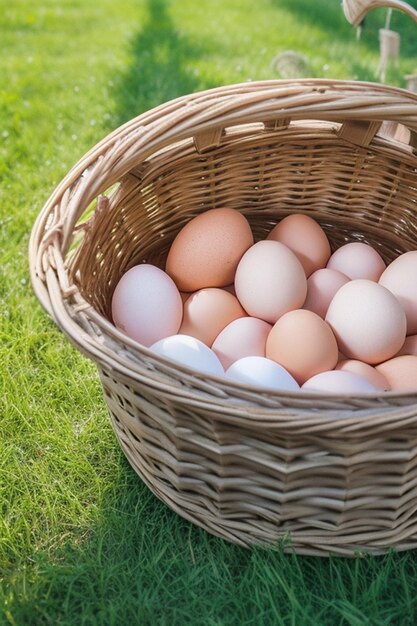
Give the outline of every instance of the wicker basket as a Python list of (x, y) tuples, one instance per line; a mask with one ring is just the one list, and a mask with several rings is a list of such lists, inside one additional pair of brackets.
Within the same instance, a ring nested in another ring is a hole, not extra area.
[(192, 217), (212, 207), (232, 207), (242, 212), (251, 223), (256, 239), (262, 238), (280, 218), (295, 211), (308, 214), (322, 224), (334, 247), (354, 239), (374, 244), (387, 261), (417, 246), (417, 156), (414, 150), (417, 128), (417, 94), (375, 84), (339, 81), (307, 80), (255, 82), (215, 89), (182, 97), (142, 114), (108, 136), (77, 163), (53, 193), (37, 220), (31, 236), (30, 261), (33, 286), (42, 304), (71, 341), (97, 365), (115, 432), (127, 459), (150, 489), (177, 513), (214, 534), (241, 545), (277, 545), (283, 538), (287, 549), (306, 554), (352, 554), (363, 551), (382, 553), (392, 546), (400, 550), (417, 547), (417, 394), (386, 394), (356, 397), (269, 392), (197, 373), (158, 357), (117, 331), (110, 321), (111, 294), (122, 273), (143, 260), (162, 266), (175, 233)]
[(402, 0), (342, 0), (342, 6), (346, 19), (354, 26), (359, 27), (363, 21), (368, 12), (374, 9), (382, 7), (390, 9), (396, 9), (403, 12), (413, 19), (417, 22), (417, 11), (410, 5)]

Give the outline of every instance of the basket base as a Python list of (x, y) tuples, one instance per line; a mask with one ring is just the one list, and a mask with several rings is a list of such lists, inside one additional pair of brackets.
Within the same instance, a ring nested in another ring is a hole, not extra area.
[(384, 528), (380, 529), (369, 526), (368, 530), (355, 534), (344, 529), (339, 531), (330, 530), (326, 528), (311, 530), (311, 518), (309, 521), (310, 529), (306, 530), (307, 523), (280, 523), (278, 519), (274, 522), (263, 519), (247, 518), (242, 513), (242, 519), (225, 519), (198, 502), (194, 502), (188, 493), (173, 491), (172, 484), (158, 477), (149, 469), (149, 459), (145, 459), (137, 452), (137, 443), (130, 430), (125, 428), (116, 415), (110, 409), (109, 413), (113, 429), (119, 441), (122, 450), (128, 462), (140, 478), (158, 499), (183, 518), (211, 534), (231, 543), (247, 548), (253, 547), (276, 550), (306, 556), (318, 556), (323, 557), (336, 556), (360, 558), (369, 555), (382, 555), (394, 550), (399, 552), (417, 548), (417, 534), (409, 532), (413, 525), (409, 520), (401, 532), (398, 527), (391, 529)]

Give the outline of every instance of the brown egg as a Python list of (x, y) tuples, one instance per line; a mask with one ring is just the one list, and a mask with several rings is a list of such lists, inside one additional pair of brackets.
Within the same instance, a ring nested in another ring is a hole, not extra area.
[(278, 241), (290, 248), (298, 258), (303, 266), (306, 276), (310, 276), (316, 269), (324, 268), (330, 256), (331, 251), (328, 239), (324, 231), (321, 227), (315, 220), (308, 216), (303, 214), (291, 214), (282, 219), (272, 230), (268, 235), (266, 239)]
[(178, 333), (195, 337), (210, 347), (217, 336), (229, 323), (239, 318), (246, 316), (246, 313), (235, 296), (225, 290), (217, 288), (206, 288), (198, 291), (190, 295), (184, 304), (183, 321)]
[(276, 322), (269, 334), (266, 345), (266, 357), (275, 361), (284, 367), (297, 381), (300, 385), (313, 376), (321, 372), (333, 369), (338, 361), (338, 349), (336, 340), (329, 325), (315, 313), (302, 309), (287, 312)]
[(208, 287), (223, 287), (233, 283), (237, 266), (243, 254), (253, 243), (253, 235), (249, 224), (246, 218), (235, 209), (218, 209), (207, 210), (194, 218), (184, 226), (174, 239), (168, 254), (166, 265), (166, 271), (175, 282), (179, 290), (189, 292)]
[(315, 271), (309, 277), (307, 281), (307, 296), (303, 308), (314, 312), (324, 319), (331, 301), (340, 287), (350, 280), (347, 276), (339, 271), (324, 268)]
[(381, 372), (377, 371), (375, 367), (361, 361), (355, 360), (344, 360), (337, 363), (335, 370), (348, 371), (359, 375), (367, 380), (379, 390), (386, 391), (390, 389), (389, 383), (388, 382)]
[(405, 392), (413, 392), (417, 391), (417, 356), (411, 355), (405, 355), (401, 356), (398, 356), (377, 365), (376, 368), (386, 379), (390, 386), (392, 391)]
[(347, 283), (338, 290), (331, 302), (325, 318), (332, 328), (338, 342), (339, 350), (349, 358), (363, 361), (369, 364), (376, 364), (388, 359), (395, 355), (401, 347), (405, 339), (406, 323), (405, 314), (401, 306), (392, 293), (374, 281), (363, 279), (357, 279)]
[(412, 335), (417, 333), (417, 251), (411, 251), (401, 255), (391, 262), (382, 274), (379, 280), (379, 284), (383, 286), (393, 293), (403, 307), (407, 318), (407, 335)]

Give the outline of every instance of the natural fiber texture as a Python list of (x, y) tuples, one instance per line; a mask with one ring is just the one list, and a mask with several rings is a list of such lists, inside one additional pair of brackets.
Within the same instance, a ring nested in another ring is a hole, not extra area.
[(99, 143), (70, 172), (48, 200), (33, 229), (30, 246), (30, 262), (33, 284), (40, 301), (73, 343), (97, 365), (116, 435), (129, 461), (153, 492), (181, 515), (217, 535), (240, 544), (275, 544), (281, 539), (291, 539), (287, 548), (306, 554), (352, 554), (357, 551), (384, 552), (391, 546), (401, 549), (417, 547), (417, 394), (385, 394), (354, 397), (301, 393), (272, 393), (199, 374), (160, 358), (123, 335), (110, 322), (110, 300), (117, 281), (128, 268), (144, 260), (163, 267), (169, 245), (180, 228), (196, 214), (214, 207), (233, 207), (248, 217), (257, 239), (262, 238), (279, 219), (292, 212), (303, 212), (318, 220), (335, 246), (354, 239), (375, 245), (387, 261), (417, 246), (417, 157), (415, 152), (417, 124), (417, 95), (403, 90), (356, 82), (307, 80), (248, 83), (192, 94), (167, 103), (132, 120)]
[(417, 11), (407, 3), (400, 0), (343, 0), (342, 3), (343, 9), (347, 20), (354, 26), (359, 26), (369, 11), (377, 8), (384, 7), (393, 9), (397, 9), (404, 12), (416, 21), (417, 21)]

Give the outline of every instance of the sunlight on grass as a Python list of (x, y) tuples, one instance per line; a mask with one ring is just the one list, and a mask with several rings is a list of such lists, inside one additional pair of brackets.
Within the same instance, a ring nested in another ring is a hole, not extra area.
[[(232, 625), (413, 624), (417, 609), (415, 586), (417, 564), (413, 553), (355, 560), (301, 558), (278, 551), (246, 550), (228, 544), (185, 522), (156, 499), (137, 477), (124, 458), (112, 430), (94, 365), (81, 356), (41, 310), (30, 286), (27, 259), (28, 234), (43, 203), (71, 166), (93, 145), (121, 123), (162, 102), (193, 91), (241, 81), (278, 78), (272, 62), (280, 51), (292, 50), (306, 56), (312, 76), (374, 80), (378, 61), (377, 34), (385, 13), (377, 10), (367, 21), (361, 42), (356, 41), (353, 29), (343, 20), (339, 0), (202, 0), (130, 0), (91, 2), (76, 0), (15, 1), (0, 11), (1, 58), (0, 142), (0, 313), (1, 407), (0, 434), (0, 624), (66, 624)], [(404, 75), (416, 69), (415, 28), (402, 16), (394, 16), (392, 24), (403, 36), (403, 58), (388, 74), (387, 81), (404, 86)]]

